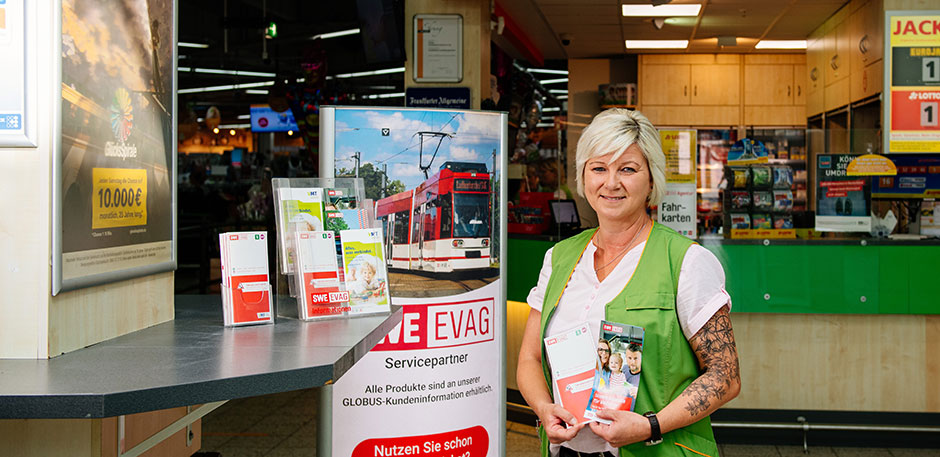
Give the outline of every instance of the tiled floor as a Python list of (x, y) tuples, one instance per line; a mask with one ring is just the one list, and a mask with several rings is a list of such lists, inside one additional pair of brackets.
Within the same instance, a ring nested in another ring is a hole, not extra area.
[[(203, 420), (202, 452), (204, 456), (237, 457), (314, 457), (316, 453), (316, 436), (317, 390), (303, 390), (292, 392), (230, 401), (208, 415)], [(940, 449), (892, 449), (833, 447), (811, 447), (809, 454), (804, 454), (801, 446), (743, 445), (720, 445), (722, 457), (865, 457), (940, 457)], [(506, 455), (514, 457), (538, 457), (538, 440), (533, 427), (510, 422), (507, 426)]]

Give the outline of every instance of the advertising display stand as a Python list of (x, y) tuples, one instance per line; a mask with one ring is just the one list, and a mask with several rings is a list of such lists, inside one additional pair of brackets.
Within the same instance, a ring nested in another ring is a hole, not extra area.
[(385, 267), (383, 236), (375, 221), (372, 201), (364, 198), (363, 180), (354, 178), (274, 178), (272, 182), (275, 202), (276, 236), (276, 256), (275, 307), (277, 316), (296, 318), (302, 320), (317, 320), (389, 313), (388, 272)]
[(403, 108), (320, 107), (320, 173), (355, 174), (365, 177), (365, 197), (375, 199), (375, 220), (383, 235), (391, 298), (402, 308), (402, 322), (335, 383), (322, 389), (317, 455), (418, 455), (430, 457), (505, 455), (505, 266), (506, 200), (507, 114), (498, 112)]

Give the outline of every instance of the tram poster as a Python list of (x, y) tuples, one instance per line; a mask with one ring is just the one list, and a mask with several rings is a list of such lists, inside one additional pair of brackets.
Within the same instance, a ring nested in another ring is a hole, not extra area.
[(328, 164), (338, 177), (358, 174), (365, 182), (366, 199), (375, 200), (375, 214), (384, 232), (385, 257), (392, 304), (403, 306), (403, 321), (333, 385), (331, 397), (332, 431), (319, 439), (329, 441), (332, 455), (375, 456), (403, 448), (422, 456), (496, 456), (504, 454), (505, 412), (504, 323), (505, 319), (504, 244), (500, 242), (506, 225), (502, 199), (507, 121), (505, 113), (471, 111), (335, 107), (322, 109), (320, 137), (334, 140), (321, 142), (321, 171)]
[(110, 2), (85, 2), (62, 0), (61, 103), (61, 138), (56, 166), (56, 203), (53, 215), (54, 231), (53, 293), (174, 269), (175, 195), (175, 5), (173, 0), (117, 0)]

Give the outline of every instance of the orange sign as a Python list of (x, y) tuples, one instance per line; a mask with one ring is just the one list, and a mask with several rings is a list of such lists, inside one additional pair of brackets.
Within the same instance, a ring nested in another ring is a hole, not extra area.
[(846, 176), (892, 176), (897, 175), (897, 169), (895, 165), (891, 160), (884, 156), (875, 154), (866, 154), (857, 157), (851, 161), (847, 167)]

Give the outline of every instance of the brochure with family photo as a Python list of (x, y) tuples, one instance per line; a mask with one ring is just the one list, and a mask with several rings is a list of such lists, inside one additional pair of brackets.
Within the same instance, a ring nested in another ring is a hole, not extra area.
[(336, 240), (333, 231), (300, 231), (294, 233), (294, 244), (296, 256), (295, 276), (300, 290), (298, 294), (298, 311), (300, 319), (305, 320), (342, 316), (350, 309), (348, 305), (349, 297), (348, 292), (341, 290), (338, 262), (335, 247)]
[(345, 286), (349, 295), (350, 315), (384, 312), (390, 311), (390, 304), (388, 284), (388, 275), (384, 256), (382, 231), (379, 227), (369, 229), (344, 230), (340, 232)]
[(282, 273), (293, 273), (294, 258), (293, 237), (292, 233), (299, 231), (324, 231), (324, 192), (322, 188), (304, 187), (285, 187), (278, 189), (276, 207), (278, 222), (278, 241)]
[(578, 424), (588, 421), (584, 414), (589, 401), (597, 364), (598, 357), (595, 352), (595, 342), (586, 322), (576, 327), (544, 339), (545, 346), (555, 390), (558, 394), (557, 400), (563, 408), (575, 415)]
[[(597, 417), (596, 412), (605, 409), (628, 411), (633, 411), (640, 381), (644, 331), (641, 327), (601, 320), (599, 340), (597, 344), (597, 359), (598, 369), (595, 374), (589, 402), (583, 417), (603, 423), (610, 423), (610, 421)], [(603, 350), (606, 345), (607, 351)]]
[(233, 326), (266, 323), (273, 323), (273, 306), (269, 281), (267, 246), (266, 232), (228, 232), (219, 235), (220, 241), (222, 276), (223, 319), (226, 326)]

